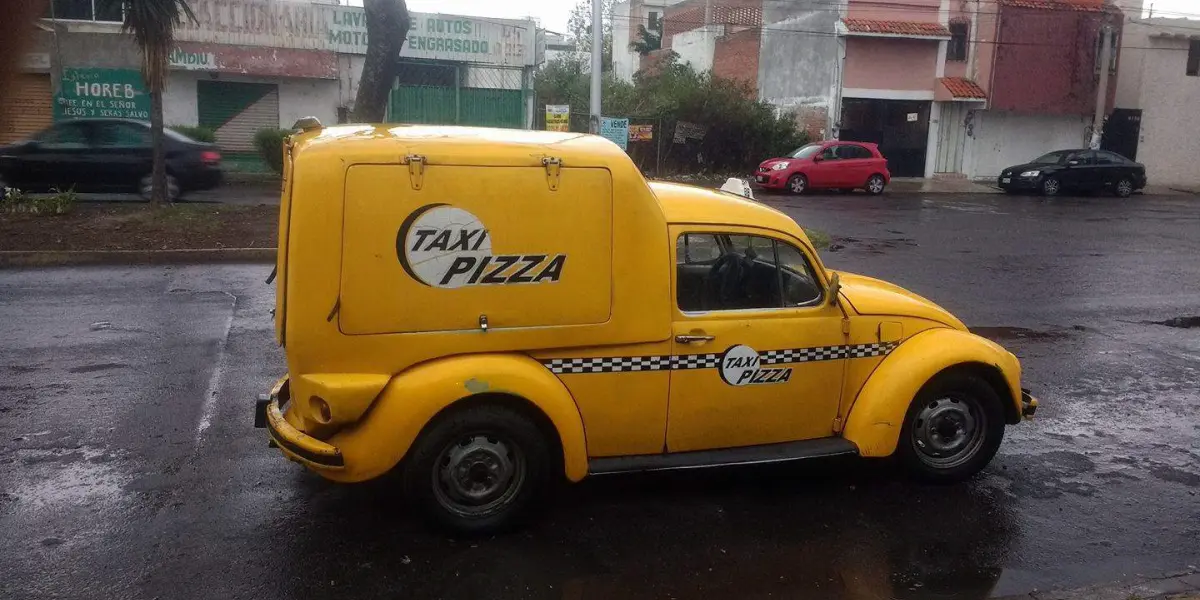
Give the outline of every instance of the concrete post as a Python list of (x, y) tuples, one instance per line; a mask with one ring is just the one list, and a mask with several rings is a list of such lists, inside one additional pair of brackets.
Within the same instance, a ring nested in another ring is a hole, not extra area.
[(1108, 88), (1109, 66), (1111, 61), (1112, 45), (1112, 35), (1113, 29), (1111, 25), (1105, 24), (1101, 30), (1102, 40), (1102, 45), (1100, 57), (1100, 69), (1095, 113), (1090, 144), (1091, 150), (1098, 150), (1101, 144), (1104, 121), (1106, 113), (1106, 104)]
[(601, 111), (602, 53), (603, 39), (602, 0), (592, 0), (592, 34), (591, 75), (590, 106), (590, 132), (597, 135), (600, 130)]

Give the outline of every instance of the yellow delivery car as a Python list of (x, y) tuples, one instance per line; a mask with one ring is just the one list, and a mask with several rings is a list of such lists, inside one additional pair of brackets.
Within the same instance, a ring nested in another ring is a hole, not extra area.
[(972, 476), (994, 457), (1006, 426), (1033, 415), (1037, 403), (1021, 386), (1018, 358), (998, 345), (973, 334), (947, 310), (896, 285), (825, 268), (800, 225), (781, 212), (735, 194), (667, 183), (648, 183), (624, 152), (604, 138), (571, 133), (414, 126), (321, 126), (311, 123), (286, 143), (277, 264), (276, 336), (286, 350), (288, 373), (256, 405), (256, 421), (286, 457), (331, 480), (358, 483), (398, 469), (407, 493), (428, 517), (458, 532), (491, 532), (513, 524), (547, 482), (601, 474), (777, 462), (836, 455), (891, 457), (922, 479), (949, 483)]

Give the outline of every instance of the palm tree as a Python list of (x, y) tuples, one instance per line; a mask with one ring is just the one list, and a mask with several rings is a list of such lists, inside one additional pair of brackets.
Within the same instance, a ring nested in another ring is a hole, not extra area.
[(174, 45), (174, 28), (182, 23), (184, 16), (194, 23), (197, 19), (186, 0), (105, 0), (106, 4), (122, 3), (124, 15), (123, 28), (126, 32), (131, 32), (142, 51), (142, 74), (151, 99), (151, 125), (153, 158), (151, 204), (160, 205), (164, 199), (173, 200), (167, 195), (165, 163), (163, 148), (163, 116), (162, 93), (168, 69), (168, 57)]

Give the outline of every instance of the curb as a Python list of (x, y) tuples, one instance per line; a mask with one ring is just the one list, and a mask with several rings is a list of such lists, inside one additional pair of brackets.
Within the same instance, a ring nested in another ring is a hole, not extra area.
[(1129, 583), (1097, 586), (1070, 590), (1050, 591), (1036, 591), (1025, 594), (999, 597), (993, 600), (1158, 600), (1162, 599), (1181, 600), (1200, 600), (1200, 572), (1189, 570)]
[(0, 251), (0, 268), (17, 267), (34, 267), (80, 265), (138, 265), (216, 263), (275, 263), (277, 248), (214, 248), (209, 249), (140, 250), (72, 251)]

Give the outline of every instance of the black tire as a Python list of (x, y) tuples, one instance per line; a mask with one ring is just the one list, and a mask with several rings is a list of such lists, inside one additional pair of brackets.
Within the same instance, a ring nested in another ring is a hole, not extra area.
[[(166, 175), (167, 199), (168, 202), (175, 202), (180, 201), (183, 197), (183, 191), (177, 179), (169, 171)], [(151, 198), (151, 193), (150, 180), (153, 174), (147, 174), (140, 179), (138, 187), (139, 195), (145, 200), (149, 201)]]
[[(984, 380), (972, 374), (959, 371), (950, 371), (932, 379), (920, 390), (907, 411), (897, 447), (897, 456), (912, 475), (919, 479), (936, 483), (952, 483), (968, 479), (984, 468), (994, 456), (1002, 441), (1005, 425), (1004, 410), (996, 391)], [(956, 429), (950, 436), (945, 433), (951, 427)], [(966, 427), (965, 421), (973, 422), (974, 426)], [(965, 420), (962, 415), (971, 415)]]
[[(462, 408), (440, 416), (418, 437), (404, 463), (403, 476), (406, 494), (426, 515), (451, 532), (470, 535), (491, 534), (509, 530), (521, 522), (549, 479), (552, 460), (552, 446), (537, 425), (517, 410), (497, 404), (485, 404)], [(462, 497), (464, 485), (489, 487), (494, 481), (498, 487), (476, 502)], [(511, 471), (509, 478), (503, 476), (506, 461)]]
[(868, 194), (877, 196), (883, 193), (886, 185), (883, 176), (880, 174), (872, 174), (867, 180), (864, 185), (864, 188)]
[(787, 186), (788, 191), (794, 194), (803, 194), (808, 188), (807, 178), (802, 174), (798, 173), (793, 175), (788, 179)]
[(1133, 192), (1133, 182), (1129, 178), (1123, 177), (1114, 185), (1114, 193), (1117, 197), (1124, 198), (1128, 198)]
[(1050, 197), (1059, 195), (1062, 190), (1061, 182), (1056, 177), (1047, 177), (1040, 183), (1040, 188), (1042, 195)]

